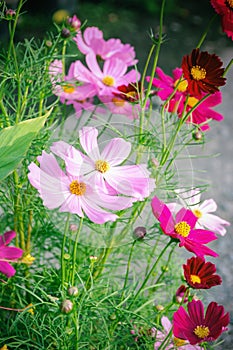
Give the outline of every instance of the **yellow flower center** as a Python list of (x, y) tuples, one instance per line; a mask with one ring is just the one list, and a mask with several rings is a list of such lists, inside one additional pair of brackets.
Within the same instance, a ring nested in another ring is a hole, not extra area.
[(125, 101), (121, 99), (116, 98), (112, 98), (112, 102), (118, 107), (123, 107), (125, 103)]
[(187, 101), (188, 106), (193, 107), (200, 101), (196, 98), (194, 97), (188, 97), (188, 103)]
[(103, 173), (107, 172), (110, 168), (110, 167), (109, 163), (103, 160), (97, 160), (95, 163), (95, 169), (100, 172)]
[(186, 341), (182, 339), (175, 337), (173, 339), (174, 344), (176, 347), (180, 347), (186, 344)]
[(126, 97), (129, 98), (131, 98), (136, 99), (137, 93), (136, 91), (128, 91), (130, 92), (126, 93)]
[(103, 83), (107, 86), (114, 86), (115, 82), (114, 78), (110, 76), (105, 76), (102, 80)]
[(191, 67), (191, 73), (192, 77), (196, 80), (200, 80), (205, 79), (206, 75), (206, 70), (203, 68), (202, 68), (198, 65)]
[(202, 213), (199, 209), (195, 209), (192, 211), (193, 213), (198, 219), (202, 217), (203, 214)]
[(72, 181), (69, 187), (70, 188), (70, 192), (73, 194), (80, 196), (84, 194), (85, 194), (86, 190), (86, 186), (85, 183), (81, 182), (80, 183), (76, 180), (73, 180), (75, 181)]
[(206, 337), (210, 334), (210, 331), (208, 327), (207, 326), (199, 325), (201, 326), (197, 326), (194, 330), (194, 334), (200, 338), (202, 339)]
[(228, 5), (232, 8), (233, 8), (233, 0), (227, 0)]
[(67, 84), (63, 86), (62, 87), (63, 91), (66, 93), (71, 94), (75, 91), (75, 87), (71, 84)]
[(174, 84), (174, 87), (177, 88), (178, 91), (183, 92), (187, 90), (188, 84), (187, 80), (185, 79), (183, 80), (177, 79)]
[(180, 222), (175, 225), (175, 232), (183, 237), (187, 237), (189, 234), (191, 228), (189, 224), (188, 224), (184, 221)]
[(201, 282), (201, 278), (200, 280), (199, 276), (195, 275), (190, 275), (190, 278), (193, 284), (197, 283), (200, 284)]

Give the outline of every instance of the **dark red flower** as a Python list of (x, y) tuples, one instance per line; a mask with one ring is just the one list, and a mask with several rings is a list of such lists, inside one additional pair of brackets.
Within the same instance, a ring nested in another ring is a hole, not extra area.
[(177, 290), (175, 296), (175, 301), (180, 304), (182, 303), (186, 303), (188, 300), (188, 289), (185, 285), (181, 285)]
[(230, 37), (233, 41), (233, 0), (211, 0), (211, 4), (215, 10), (217, 14), (219, 14), (221, 17), (222, 30), (226, 33), (228, 37)]
[(190, 55), (185, 55), (182, 60), (182, 66), (184, 77), (188, 82), (188, 90), (191, 95), (197, 96), (201, 96), (202, 92), (209, 93), (214, 93), (219, 90), (218, 87), (224, 85), (226, 80), (223, 76), (224, 68), (221, 68), (223, 63), (217, 55), (206, 52), (202, 52), (197, 48), (192, 51)]
[(188, 258), (186, 266), (185, 264), (184, 266), (183, 264), (184, 276), (188, 284), (192, 287), (196, 289), (208, 289), (212, 287), (213, 286), (219, 285), (223, 282), (222, 281), (219, 275), (215, 275), (216, 270), (216, 266), (213, 263), (209, 262), (204, 262), (206, 261), (202, 258), (198, 257), (193, 257), (189, 259)]
[(127, 85), (122, 85), (117, 87), (117, 91), (118, 89), (119, 93), (114, 93), (114, 95), (124, 100), (131, 102), (138, 102), (140, 93), (141, 85), (140, 83), (131, 83)]
[(191, 345), (193, 345), (204, 342), (208, 342), (216, 340), (220, 336), (223, 331), (227, 330), (227, 326), (229, 323), (229, 313), (224, 314), (225, 311), (223, 306), (219, 305), (215, 302), (211, 302), (208, 306), (204, 317), (204, 308), (203, 303), (199, 300), (193, 300), (188, 303), (188, 314), (182, 306), (174, 313), (173, 320), (173, 333), (175, 337), (185, 340), (188, 340)]

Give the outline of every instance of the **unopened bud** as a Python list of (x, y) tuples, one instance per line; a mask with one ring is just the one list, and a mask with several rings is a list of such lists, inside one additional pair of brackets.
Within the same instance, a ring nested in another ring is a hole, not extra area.
[(202, 139), (203, 135), (201, 131), (199, 129), (197, 132), (196, 130), (193, 134), (193, 138), (198, 141), (200, 141)]
[(73, 305), (72, 301), (71, 301), (67, 299), (68, 300), (65, 300), (62, 302), (61, 309), (62, 312), (67, 314), (72, 311), (73, 307)]
[(7, 9), (5, 12), (7, 19), (13, 19), (16, 15), (16, 11), (12, 9)]
[(64, 38), (66, 38), (70, 37), (70, 30), (64, 27), (61, 32), (61, 36)]
[(71, 26), (71, 30), (72, 29), (76, 31), (78, 31), (79, 30), (81, 26), (81, 22), (77, 17), (75, 14), (73, 17), (68, 17), (67, 20), (67, 24)]
[(74, 232), (78, 230), (78, 226), (75, 224), (70, 224), (70, 231)]
[(156, 305), (155, 307), (157, 311), (163, 311), (164, 309), (165, 308), (161, 305)]
[(71, 296), (77, 296), (78, 294), (78, 288), (74, 286), (71, 286), (68, 290), (68, 294)]
[(47, 40), (46, 39), (45, 44), (48, 48), (52, 47), (53, 43), (51, 42), (53, 41)]
[(133, 238), (136, 240), (141, 240), (145, 237), (146, 233), (146, 228), (142, 226), (138, 226), (140, 227), (136, 227), (133, 232)]

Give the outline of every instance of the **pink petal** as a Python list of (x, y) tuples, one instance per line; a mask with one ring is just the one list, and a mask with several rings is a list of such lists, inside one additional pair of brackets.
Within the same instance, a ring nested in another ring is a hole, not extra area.
[(16, 272), (16, 271), (8, 262), (0, 261), (0, 272), (1, 272), (9, 278), (10, 277), (14, 276)]
[(79, 132), (79, 136), (81, 145), (84, 150), (91, 159), (96, 161), (101, 159), (98, 145), (97, 141), (98, 131), (96, 128), (92, 127), (83, 127)]
[(83, 209), (85, 213), (91, 221), (98, 224), (102, 224), (108, 221), (115, 221), (118, 217), (117, 215), (110, 213), (102, 209), (95, 204), (93, 203), (91, 199), (84, 198), (82, 204)]
[(123, 76), (126, 73), (127, 69), (127, 65), (121, 60), (117, 58), (111, 58), (107, 60), (106, 60), (103, 67), (103, 75), (106, 76), (110, 76), (116, 78)]
[(210, 200), (205, 200), (199, 207), (200, 211), (203, 213), (215, 212), (217, 210), (217, 206), (216, 202), (212, 199), (208, 199)]
[(215, 215), (211, 214), (205, 214), (198, 220), (199, 224), (200, 224), (206, 228), (207, 228), (212, 231), (223, 236), (226, 234), (226, 230), (224, 226), (229, 226), (230, 224), (230, 222), (226, 221)]
[(192, 230), (193, 226), (194, 228), (197, 221), (197, 217), (191, 212), (193, 211), (183, 208), (181, 208), (176, 215), (176, 222), (178, 223), (182, 221), (183, 221), (187, 222), (190, 226)]
[(15, 231), (8, 231), (6, 232), (2, 235), (0, 237), (0, 247), (4, 245), (4, 246), (9, 244), (14, 237), (15, 239), (16, 233)]
[(128, 142), (120, 138), (114, 138), (107, 144), (101, 154), (100, 160), (101, 159), (105, 160), (112, 166), (118, 165), (122, 163), (129, 155), (131, 150), (131, 146), (130, 142)]
[(151, 203), (153, 213), (160, 223), (163, 230), (166, 234), (168, 234), (174, 231), (174, 220), (171, 212), (167, 206), (155, 196), (152, 200)]
[(19, 248), (15, 247), (1, 247), (0, 250), (0, 259), (14, 260), (17, 259), (21, 258), (22, 254), (23, 254), (23, 250)]

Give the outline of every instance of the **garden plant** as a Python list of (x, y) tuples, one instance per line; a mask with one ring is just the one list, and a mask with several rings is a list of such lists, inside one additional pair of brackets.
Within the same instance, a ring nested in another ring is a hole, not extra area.
[(31, 38), (16, 43), (17, 22), (26, 14), (23, 10), (24, 1), (19, 0), (16, 9), (11, 9), (1, 1), (1, 23), (8, 23), (9, 39), (7, 47), (1, 47), (0, 66), (0, 212), (1, 216), (0, 257), (0, 349), (61, 349), (66, 350), (89, 349), (155, 349), (213, 349), (219, 345), (223, 350), (230, 320), (229, 311), (216, 300), (206, 303), (206, 291), (223, 283), (216, 271), (215, 260), (221, 253), (211, 249), (211, 241), (224, 238), (229, 222), (216, 215), (217, 203), (208, 197), (208, 184), (198, 177), (190, 159), (190, 150), (205, 144), (211, 124), (222, 121), (225, 117), (213, 108), (222, 102), (221, 88), (225, 85), (232, 60), (224, 67), (221, 58), (214, 53), (201, 50), (209, 29), (216, 21), (221, 20), (223, 33), (233, 40), (233, 1), (212, 0), (208, 3), (215, 13), (198, 43), (193, 43), (193, 50), (180, 58), (180, 67), (174, 67), (171, 77), (157, 65), (162, 45), (169, 44), (163, 30), (166, 19), (166, 0), (161, 1), (159, 31), (150, 33), (151, 48), (141, 73), (134, 47), (116, 38), (106, 38), (102, 30), (79, 20), (78, 14), (68, 17), (41, 41)]

